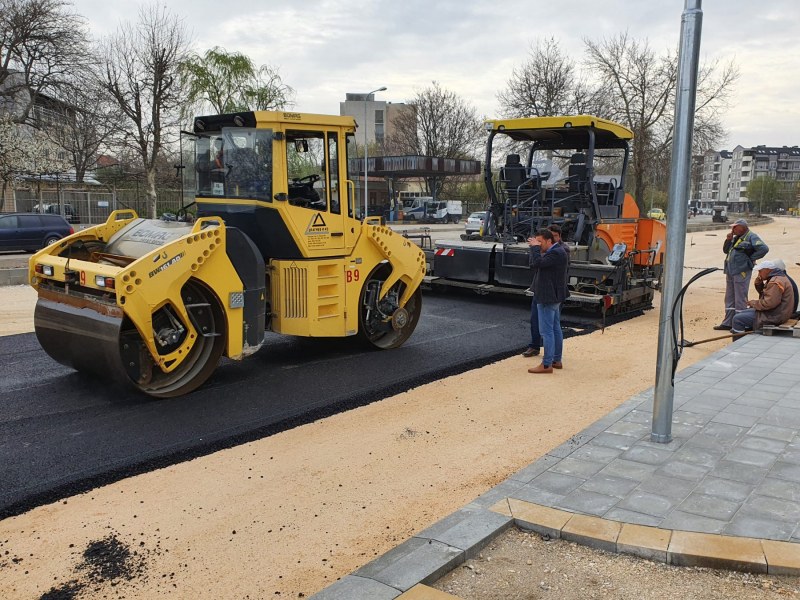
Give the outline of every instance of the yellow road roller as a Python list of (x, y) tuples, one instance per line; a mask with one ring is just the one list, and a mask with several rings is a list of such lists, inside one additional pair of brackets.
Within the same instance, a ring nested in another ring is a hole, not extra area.
[(377, 349), (400, 347), (414, 331), (421, 312), (420, 284), (425, 274), (425, 255), (415, 244), (358, 211), (355, 187), (347, 171), (348, 157), (354, 157), (355, 121), (350, 117), (262, 111), (197, 117), (182, 139), (184, 191), (197, 216), (182, 208), (176, 220), (144, 219), (131, 210), (112, 211), (105, 223), (76, 232), (31, 256), (28, 279), (38, 293), (34, 330), (43, 349), (61, 364), (130, 384), (149, 395), (164, 398), (186, 394), (201, 385), (215, 369), (221, 356), (238, 360), (260, 349), (267, 331), (303, 337), (359, 337)]

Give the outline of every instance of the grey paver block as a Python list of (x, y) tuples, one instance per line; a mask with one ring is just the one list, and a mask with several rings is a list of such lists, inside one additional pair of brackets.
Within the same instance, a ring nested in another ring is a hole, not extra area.
[(786, 407), (774, 406), (767, 410), (760, 422), (765, 424), (786, 427), (791, 427), (795, 428), (800, 427), (800, 410)]
[(470, 508), (487, 508), (492, 506), (498, 501), (510, 496), (524, 485), (523, 482), (507, 479), (484, 493), (467, 505)]
[[(753, 450), (769, 452), (774, 454), (778, 454), (784, 451), (787, 447), (786, 441), (770, 439), (748, 434), (742, 438), (738, 445), (739, 447)], [(797, 455), (800, 456), (800, 450)]]
[(401, 591), (368, 578), (352, 575), (348, 575), (310, 597), (310, 600), (392, 600), (400, 595)]
[(676, 452), (675, 458), (683, 462), (709, 467), (713, 467), (725, 456), (725, 451), (717, 445), (710, 447), (702, 447), (693, 445), (693, 439), (691, 444), (686, 444), (681, 449)]
[(687, 411), (676, 411), (673, 415), (673, 423), (678, 423), (690, 425), (704, 425), (710, 421), (712, 417), (706, 414), (694, 413)]
[(545, 455), (536, 460), (535, 462), (523, 468), (511, 475), (510, 479), (526, 483), (530, 482), (534, 478), (561, 460), (560, 458)]
[(637, 445), (620, 455), (625, 460), (652, 465), (660, 465), (671, 459), (673, 455), (672, 451)]
[[(672, 432), (673, 439), (666, 443), (655, 442), (650, 440), (649, 438), (641, 439), (636, 443), (635, 447), (648, 448), (652, 448), (658, 450), (666, 450), (672, 452), (674, 452), (681, 448), (687, 441), (687, 437), (679, 437), (673, 425)], [(692, 435), (697, 431), (691, 431)]]
[(732, 441), (737, 439), (744, 434), (747, 428), (729, 424), (710, 422), (712, 423), (707, 424), (702, 433), (707, 436), (713, 437), (721, 441)]
[(746, 537), (779, 540), (789, 540), (795, 525), (791, 523), (779, 521), (743, 514), (736, 514), (722, 532), (727, 535), (734, 535)]
[(698, 465), (678, 460), (670, 460), (662, 465), (656, 472), (657, 474), (670, 477), (674, 479), (681, 479), (693, 482), (696, 482), (704, 478), (710, 468), (704, 465)]
[(748, 449), (740, 446), (734, 449), (726, 455), (726, 460), (760, 467), (769, 467), (778, 459), (778, 454), (774, 453)]
[(668, 529), (705, 533), (720, 533), (729, 522), (725, 520), (720, 520), (675, 510), (664, 519), (659, 526), (663, 528)]
[(796, 464), (800, 464), (800, 449), (795, 446), (782, 452), (779, 457), (779, 461)]
[(649, 465), (621, 459), (616, 459), (607, 465), (604, 469), (599, 472), (599, 475), (606, 475), (625, 478), (635, 480), (640, 482), (653, 474), (657, 467), (654, 465)]
[(482, 547), (512, 524), (513, 519), (495, 512), (486, 510), (478, 510), (462, 509), (451, 514), (415, 536), (419, 538), (435, 540), (464, 551), (467, 560), (475, 556)]
[(712, 420), (712, 422), (721, 423), (746, 427), (750, 427), (757, 423), (760, 416), (739, 414), (735, 412), (726, 410), (717, 414)]
[(572, 437), (557, 447), (549, 451), (547, 455), (564, 458), (570, 455), (575, 451), (591, 440), (593, 436), (587, 435), (581, 435), (579, 434)]
[(729, 521), (739, 508), (742, 503), (722, 499), (717, 497), (697, 493), (689, 495), (678, 507), (679, 512), (680, 511), (723, 521)]
[(579, 492), (583, 490), (616, 497), (621, 498), (629, 494), (639, 483), (639, 481), (606, 475), (601, 474), (594, 475), (575, 491)]
[(509, 497), (540, 505), (554, 507), (563, 498), (565, 494), (559, 494), (537, 488), (529, 484), (513, 492)]
[(791, 481), (800, 482), (800, 465), (781, 461), (779, 460), (773, 465), (769, 471), (769, 476), (774, 478), (783, 479)]
[(755, 484), (759, 483), (766, 475), (769, 471), (764, 468), (730, 461), (722, 460), (718, 464), (709, 474), (714, 477), (725, 479), (729, 479), (746, 483)]
[(651, 427), (647, 424), (624, 421), (619, 421), (606, 429), (607, 432), (620, 435), (623, 435), (639, 439), (647, 435), (649, 435)]
[(590, 442), (574, 452), (570, 457), (571, 458), (606, 464), (619, 456), (622, 452), (621, 450), (604, 446), (598, 446)]
[(736, 399), (735, 403), (730, 406), (747, 406), (761, 411), (761, 415), (768, 409), (775, 405), (778, 398), (769, 398), (761, 396), (758, 398), (752, 398), (745, 394)]
[(566, 496), (559, 503), (556, 507), (568, 510), (598, 516), (602, 516), (616, 504), (620, 501), (620, 497), (611, 496), (597, 493), (578, 488), (577, 490)]
[(687, 441), (692, 437), (702, 431), (702, 426), (698, 425), (679, 423), (673, 423), (672, 428), (672, 434), (674, 437), (673, 442), (676, 438), (683, 442)]
[(436, 541), (419, 538), (411, 538), (356, 571), (354, 575), (369, 578), (402, 591), (406, 591), (418, 583), (428, 583), (434, 581), (457, 565), (464, 561), (464, 551)]
[(724, 412), (757, 417), (760, 417), (764, 412), (764, 408), (734, 402), (726, 407)]
[(736, 502), (742, 502), (750, 495), (754, 488), (754, 485), (726, 479), (721, 479), (713, 477), (707, 477), (699, 483), (695, 491), (698, 493)]
[(645, 424), (649, 426), (652, 421), (652, 413), (646, 411), (638, 410), (633, 410), (624, 417), (623, 420), (628, 422)]
[(569, 493), (581, 485), (586, 479), (548, 471), (539, 475), (527, 485), (553, 493), (564, 495)]
[(778, 440), (789, 442), (796, 434), (796, 430), (789, 428), (762, 424), (760, 423), (755, 425), (750, 429), (749, 434), (753, 436), (757, 436), (769, 439)]
[(708, 415), (710, 420), (719, 413), (721, 407), (708, 403), (702, 399), (696, 398), (684, 403), (680, 406), (682, 410), (690, 411), (696, 413), (702, 413)]
[(796, 524), (800, 519), (800, 504), (779, 498), (764, 496), (753, 494), (743, 503), (740, 510), (742, 515), (754, 516), (772, 520), (792, 522)]
[(582, 460), (569, 457), (564, 459), (550, 469), (549, 472), (559, 473), (587, 479), (606, 466), (602, 463), (593, 462), (588, 460)]
[(636, 440), (628, 436), (625, 436), (604, 432), (597, 435), (593, 440), (593, 444), (614, 448), (625, 451), (632, 447)]
[(683, 480), (661, 475), (656, 471), (652, 476), (642, 482), (639, 487), (640, 490), (664, 496), (679, 502), (689, 496), (696, 487), (697, 482), (693, 481)]
[(663, 517), (658, 517), (616, 507), (608, 511), (604, 516), (604, 518), (612, 520), (640, 525), (657, 526), (661, 523)]
[(800, 483), (796, 482), (783, 480), (767, 477), (759, 485), (756, 490), (756, 494), (789, 500), (795, 502), (800, 502)]
[(666, 497), (648, 492), (640, 491), (638, 488), (617, 504), (618, 508), (629, 510), (658, 517), (665, 517), (675, 506), (676, 502)]

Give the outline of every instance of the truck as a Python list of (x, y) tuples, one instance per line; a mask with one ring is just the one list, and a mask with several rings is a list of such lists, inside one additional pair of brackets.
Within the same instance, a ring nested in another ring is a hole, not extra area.
[[(34, 314), (35, 334), (46, 353), (64, 365), (129, 385), (157, 399), (178, 396), (198, 388), (210, 377), (222, 356), (238, 361), (260, 349), (267, 332), (314, 338), (350, 336), (375, 349), (397, 348), (411, 336), (419, 320), (422, 303), (420, 288), (425, 272), (425, 255), (414, 243), (380, 224), (380, 217), (359, 218), (346, 155), (355, 155), (354, 118), (287, 112), (256, 111), (196, 117), (191, 131), (181, 132), (185, 205), (174, 220), (142, 219), (132, 210), (113, 211), (105, 223), (76, 232), (31, 256), (28, 277), (38, 296)], [(188, 207), (196, 208), (196, 218), (189, 218)]]
[(590, 115), (573, 115), (491, 120), (486, 123), (487, 136), (484, 181), (490, 203), (480, 232), (462, 235), (462, 241), (436, 241), (427, 253), (430, 266), (424, 282), (427, 287), (455, 287), (472, 289), (481, 295), (497, 292), (523, 295), (531, 283), (528, 240), (538, 230), (554, 224), (561, 226), (563, 242), (570, 248), (571, 260), (568, 275), (569, 296), (564, 306), (604, 314), (618, 314), (652, 306), (655, 292), (660, 286), (665, 251), (666, 225), (661, 221), (641, 216), (634, 198), (625, 191), (625, 180), (630, 160), (632, 131), (618, 123)]
[(436, 200), (432, 197), (417, 197), (404, 200), (403, 221), (414, 221), (422, 223), (459, 223), (463, 213), (463, 209), (461, 201), (448, 200)]

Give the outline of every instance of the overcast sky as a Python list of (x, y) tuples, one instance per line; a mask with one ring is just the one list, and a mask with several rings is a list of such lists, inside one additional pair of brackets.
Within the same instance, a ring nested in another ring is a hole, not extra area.
[[(256, 63), (277, 66), (285, 82), (295, 88), (297, 111), (337, 114), (346, 92), (366, 92), (384, 86), (389, 89), (376, 99), (404, 103), (434, 80), (468, 100), (487, 118), (499, 114), (496, 96), (504, 88), (512, 70), (525, 62), (529, 49), (538, 38), (557, 37), (564, 51), (579, 61), (583, 58), (583, 37), (597, 40), (628, 30), (633, 37), (647, 40), (659, 52), (677, 48), (684, 0), (566, 0), (499, 2), (495, 0), (424, 1), (420, 0), (213, 0), (170, 0), (164, 3), (185, 20), (198, 53), (215, 46), (246, 54)], [(741, 71), (731, 106), (723, 119), (729, 132), (725, 147), (758, 145), (800, 145), (800, 0), (704, 0), (700, 61), (735, 59)], [(93, 37), (111, 34), (121, 21), (136, 20), (139, 1), (73, 0), (76, 11), (87, 19)]]

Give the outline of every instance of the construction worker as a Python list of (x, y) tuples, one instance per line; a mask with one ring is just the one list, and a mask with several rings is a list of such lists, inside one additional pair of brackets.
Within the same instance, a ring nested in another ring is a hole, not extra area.
[(730, 330), (733, 325), (733, 319), (737, 313), (747, 309), (747, 295), (755, 261), (760, 259), (766, 255), (769, 249), (760, 237), (749, 229), (747, 221), (743, 219), (738, 219), (733, 223), (731, 231), (727, 235), (722, 249), (725, 254), (724, 271), (726, 278), (725, 315), (723, 321), (712, 328), (716, 330)]
[(764, 260), (758, 266), (758, 274), (754, 282), (754, 286), (759, 295), (758, 300), (748, 300), (746, 310), (737, 313), (733, 319), (732, 333), (740, 333), (750, 330), (757, 330), (766, 325), (780, 325), (787, 321), (795, 310), (797, 305), (797, 301), (791, 281), (788, 277), (782, 264), (777, 261)]

